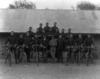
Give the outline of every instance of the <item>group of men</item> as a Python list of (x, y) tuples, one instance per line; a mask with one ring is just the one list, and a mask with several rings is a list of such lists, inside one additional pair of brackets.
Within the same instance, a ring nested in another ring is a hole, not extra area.
[[(42, 52), (43, 56), (44, 63), (45, 61), (46, 63), (48, 59), (48, 55), (50, 55), (54, 62), (63, 62), (63, 52), (66, 51), (71, 52), (68, 55), (70, 59), (71, 55), (72, 51), (73, 53), (73, 48), (70, 48), (70, 50), (68, 50), (68, 47), (75, 46), (92, 46), (92, 45), (94, 42), (92, 37), (90, 36), (92, 35), (87, 35), (87, 38), (85, 39), (83, 39), (81, 34), (78, 35), (78, 38), (75, 39), (73, 36), (73, 33), (71, 33), (71, 28), (69, 28), (67, 33), (66, 34), (64, 29), (63, 28), (61, 33), (60, 33), (56, 22), (54, 22), (54, 26), (52, 27), (49, 26), (49, 23), (46, 23), (46, 26), (44, 28), (42, 27), (43, 25), (41, 22), (39, 28), (37, 28), (36, 33), (32, 32), (32, 27), (29, 27), (29, 31), (28, 31), (24, 34), (20, 34), (18, 38), (15, 33), (12, 31), (10, 36), (5, 43), (6, 44), (8, 43), (13, 46), (9, 49), (14, 52), (16, 63), (18, 62), (17, 59), (20, 55), (20, 53), (17, 53), (17, 56), (16, 53), (16, 48), (20, 46), (20, 47), (22, 46), (23, 47), (24, 45), (24, 50), (27, 56), (27, 62), (30, 62), (30, 57), (31, 57), (30, 55), (32, 54), (30, 54), (33, 49), (34, 51), (34, 46), (38, 44), (40, 46), (37, 49), (38, 52)], [(78, 52), (80, 50), (78, 49), (74, 52)]]

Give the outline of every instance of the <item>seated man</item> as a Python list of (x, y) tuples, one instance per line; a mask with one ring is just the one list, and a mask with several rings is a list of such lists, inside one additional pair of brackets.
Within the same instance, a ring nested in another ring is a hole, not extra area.
[(23, 51), (24, 53), (24, 39), (23, 34), (20, 34), (20, 35), (17, 42), (17, 52), (18, 60), (17, 61), (21, 62), (21, 55)]
[(53, 37), (55, 36), (53, 36), (49, 43), (50, 47), (50, 53), (52, 58), (55, 63), (56, 61), (56, 57), (55, 56), (56, 52), (57, 40)]

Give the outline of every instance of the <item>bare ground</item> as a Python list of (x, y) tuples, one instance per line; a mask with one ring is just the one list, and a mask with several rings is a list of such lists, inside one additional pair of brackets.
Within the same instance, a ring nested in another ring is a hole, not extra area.
[(39, 67), (38, 65), (37, 67), (36, 63), (28, 63), (27, 66), (23, 64), (17, 64), (17, 65), (13, 63), (14, 64), (10, 67), (7, 63), (5, 64), (1, 59), (0, 61), (0, 79), (100, 79), (100, 64), (99, 62), (94, 64), (90, 64), (88, 67), (84, 64), (82, 64), (79, 66), (76, 64), (70, 64), (67, 66), (63, 64), (55, 63), (54, 64), (50, 63), (40, 63)]

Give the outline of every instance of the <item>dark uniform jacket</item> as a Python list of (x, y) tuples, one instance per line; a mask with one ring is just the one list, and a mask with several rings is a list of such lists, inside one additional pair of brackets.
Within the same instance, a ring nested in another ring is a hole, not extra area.
[(59, 38), (57, 41), (57, 49), (60, 50), (64, 50), (65, 46), (64, 43), (64, 39), (63, 38)]
[(66, 46), (72, 46), (76, 43), (74, 43), (74, 39), (73, 38), (69, 38), (66, 42)]
[(37, 29), (37, 34), (43, 34), (44, 33), (44, 29), (40, 27), (38, 28)]
[(45, 26), (44, 29), (45, 33), (49, 34), (51, 30), (52, 29), (48, 26)]
[(9, 43), (11, 45), (15, 45), (17, 41), (16, 38), (16, 36), (14, 35), (12, 36), (10, 36), (5, 43), (5, 44)]
[(24, 43), (24, 38), (19, 38), (18, 41), (18, 46), (22, 46)]
[(53, 34), (58, 33), (59, 33), (59, 31), (58, 27), (53, 26), (51, 29), (52, 33), (55, 33)]
[(63, 32), (61, 34), (63, 39), (66, 39), (67, 35)]
[(49, 40), (47, 39), (43, 39), (42, 41), (42, 45), (47, 48), (49, 47)]
[(26, 36), (24, 39), (24, 44), (29, 47), (31, 46), (31, 40), (30, 36)]
[(85, 41), (85, 45), (87, 46), (91, 46), (93, 43), (93, 42), (92, 38), (87, 38)]
[(29, 35), (31, 38), (35, 36), (34, 32), (30, 31), (28, 31), (29, 33)]
[(79, 38), (75, 40), (75, 44), (79, 46), (83, 45), (84, 42), (82, 38)]

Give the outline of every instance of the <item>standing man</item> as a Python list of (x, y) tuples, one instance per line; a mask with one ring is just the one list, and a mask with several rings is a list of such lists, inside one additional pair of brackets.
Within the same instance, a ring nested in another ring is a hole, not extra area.
[(25, 38), (24, 38), (25, 50), (27, 57), (27, 62), (30, 62), (30, 58), (31, 46), (31, 36), (30, 38), (29, 32), (27, 32)]
[(50, 34), (51, 30), (51, 29), (48, 22), (47, 21), (45, 28), (44, 26), (44, 31), (47, 36)]
[(16, 51), (16, 46), (17, 42), (15, 34), (13, 31), (11, 31), (10, 36), (6, 41), (5, 44), (9, 44), (10, 46), (10, 50), (13, 54), (14, 52), (15, 62), (17, 64), (16, 56), (17, 58), (16, 53), (15, 49)]
[(49, 41), (46, 36), (44, 36), (42, 42), (42, 49), (43, 59), (45, 63), (48, 61), (47, 55), (48, 56), (49, 45)]
[(85, 48), (86, 56), (87, 65), (89, 64), (87, 63), (91, 61), (92, 62), (93, 61), (92, 56), (92, 52), (91, 54), (92, 50), (91, 52), (92, 49), (91, 49), (94, 44), (94, 41), (90, 34), (88, 34), (86, 39), (85, 42), (86, 50)]
[(57, 37), (59, 33), (59, 28), (58, 30), (57, 24), (58, 23), (54, 22), (54, 25), (51, 29), (52, 34), (56, 36)]
[(26, 32), (29, 32), (29, 35), (31, 38), (34, 37), (35, 34), (34, 33), (32, 30), (32, 27), (29, 27), (29, 31)]
[(44, 30), (42, 26), (44, 25), (41, 23), (40, 24), (39, 29), (38, 27), (36, 33), (39, 35), (43, 35), (44, 34)]
[(62, 62), (63, 60), (63, 52), (65, 47), (64, 46), (64, 38), (63, 40), (62, 35), (59, 35), (59, 37), (57, 41), (57, 54), (58, 62)]
[[(68, 33), (67, 34), (69, 38), (71, 33), (71, 28), (68, 28)], [(66, 38), (67, 38), (67, 37), (66, 36)]]
[(68, 63), (69, 59), (72, 59), (73, 50), (74, 42), (73, 35), (71, 33), (70, 36), (66, 43), (67, 50), (68, 54), (67, 55), (68, 59), (67, 57), (67, 61)]
[(66, 39), (64, 38), (66, 38), (65, 29), (62, 29), (61, 32), (62, 38)]

